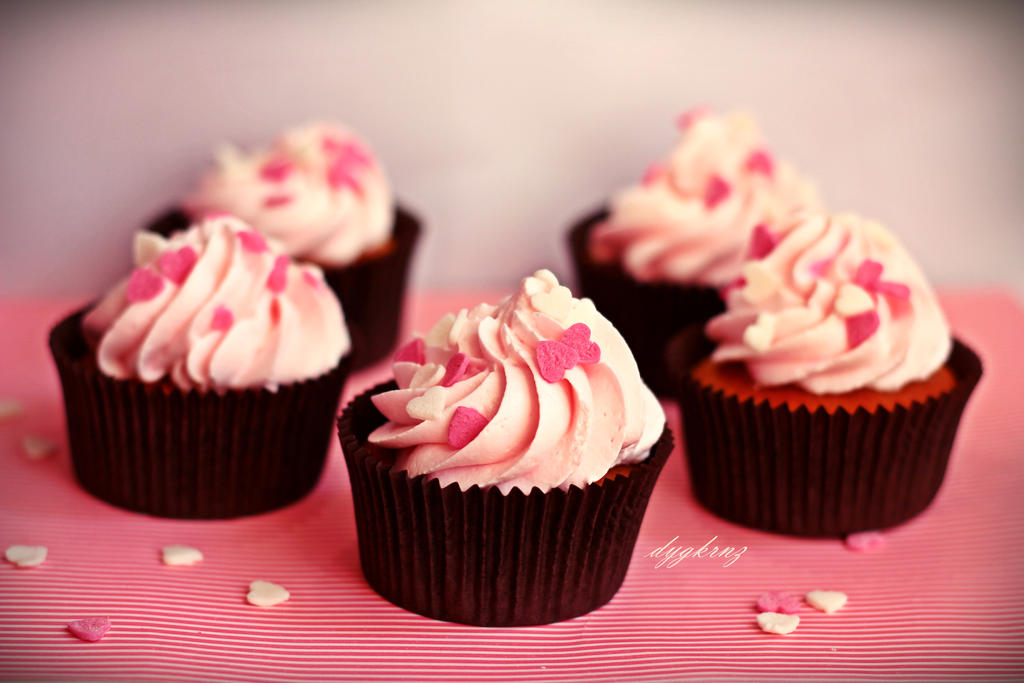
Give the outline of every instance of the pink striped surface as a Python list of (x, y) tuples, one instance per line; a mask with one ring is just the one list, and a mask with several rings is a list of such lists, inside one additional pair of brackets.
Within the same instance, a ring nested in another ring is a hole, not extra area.
[[(922, 516), (888, 533), (886, 549), (872, 554), (853, 553), (836, 540), (798, 540), (746, 530), (711, 516), (693, 502), (681, 454), (674, 453), (656, 487), (625, 584), (610, 604), (582, 618), (541, 628), (483, 629), (429, 620), (394, 607), (369, 589), (359, 570), (348, 480), (336, 443), (320, 486), (307, 499), (282, 511), (242, 520), (218, 522), (169, 521), (125, 512), (95, 500), (75, 486), (66, 457), (58, 382), (44, 344), (47, 328), (75, 302), (0, 302), (1, 396), (24, 400), (26, 414), (0, 423), (0, 545), (47, 545), (50, 553), (44, 565), (30, 570), (0, 565), (0, 678), (26, 680), (267, 680), (300, 681), (345, 680), (563, 680), (793, 679), (1024, 680), (1024, 634), (1016, 588), (1024, 570), (1022, 520), (1024, 480), (1024, 354), (1024, 311), (1010, 295), (997, 291), (951, 292), (943, 298), (956, 330), (983, 358), (986, 373), (965, 414), (945, 485), (935, 503)], [(785, 637), (763, 634), (755, 625), (754, 601), (767, 589), (802, 593), (815, 588), (842, 590), (850, 596), (848, 606), (831, 616), (804, 607), (798, 631)], [(749, 548), (732, 566), (697, 557), (657, 569), (647, 553), (676, 537), (676, 545), (719, 544)], [(444, 311), (497, 297), (479, 293), (421, 295), (412, 300), (411, 329), (423, 330)], [(263, 610), (245, 603), (247, 584), (257, 578), (287, 586), (293, 597), (283, 605)], [(110, 615), (114, 627), (101, 643), (81, 643), (65, 630), (67, 621), (94, 615)], [(164, 567), (158, 553), (165, 544), (195, 545), (206, 559), (193, 567)], [(19, 445), (26, 433), (57, 439), (63, 451), (49, 460), (29, 461)], [(379, 366), (351, 378), (346, 398), (387, 376), (387, 369)], [(670, 425), (678, 427), (678, 412), (670, 405)]]

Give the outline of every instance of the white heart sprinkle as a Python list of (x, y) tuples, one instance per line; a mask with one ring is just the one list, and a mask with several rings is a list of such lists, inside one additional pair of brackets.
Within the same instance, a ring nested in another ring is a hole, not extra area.
[(742, 290), (743, 296), (752, 303), (758, 303), (768, 298), (776, 292), (782, 283), (775, 274), (759, 261), (752, 261), (744, 264), (742, 271), (742, 275), (746, 282)]
[(770, 347), (774, 337), (776, 317), (768, 313), (761, 313), (754, 324), (749, 325), (744, 331), (743, 336), (743, 341), (751, 348), (756, 351), (763, 352), (767, 351)]
[(33, 546), (15, 545), (7, 548), (5, 555), (6, 560), (22, 568), (34, 567), (40, 565), (47, 557), (47, 548), (42, 546)]
[(214, 156), (216, 164), (221, 171), (228, 175), (235, 175), (240, 173), (245, 167), (245, 156), (239, 149), (230, 143), (225, 142), (218, 145), (214, 151)]
[(840, 609), (846, 604), (848, 597), (846, 594), (838, 591), (812, 590), (805, 595), (805, 601), (814, 608), (830, 614), (835, 612)]
[(18, 416), (23, 413), (23, 404), (16, 399), (4, 398), (0, 398), (0, 420), (3, 420)]
[(845, 283), (839, 287), (838, 295), (834, 304), (834, 311), (839, 315), (843, 317), (848, 317), (874, 309), (874, 301), (868, 292), (858, 285), (850, 283)]
[(186, 566), (196, 564), (204, 559), (202, 553), (197, 549), (192, 547), (180, 545), (169, 545), (162, 548), (162, 558), (163, 564), (170, 566)]
[(435, 385), (443, 378), (445, 371), (445, 367), (435, 363), (428, 363), (419, 367), (413, 375), (409, 384), (409, 388), (418, 388)]
[(445, 347), (447, 344), (448, 337), (455, 320), (455, 315), (448, 313), (438, 321), (424, 337), (425, 345), (433, 347)]
[(468, 317), (468, 310), (464, 308), (459, 311), (454, 320), (447, 336), (447, 341), (448, 345), (455, 345), (464, 328)]
[(156, 233), (148, 231), (140, 231), (135, 233), (133, 248), (134, 260), (135, 266), (144, 266), (155, 261), (160, 254), (166, 249), (168, 242), (164, 237)]
[(445, 406), (445, 391), (443, 387), (435, 386), (428, 389), (421, 395), (410, 400), (406, 405), (406, 412), (412, 418), (422, 420), (429, 420), (439, 418), (443, 411)]
[(559, 286), (559, 282), (556, 276), (548, 269), (538, 269), (532, 276), (546, 283), (551, 287), (554, 288)]
[(567, 321), (567, 325), (571, 326), (573, 324), (581, 322), (586, 324), (591, 325), (597, 314), (596, 307), (590, 298), (580, 298), (574, 305)]
[(571, 310), (573, 299), (571, 291), (567, 287), (559, 286), (549, 291), (533, 294), (529, 299), (535, 310), (548, 315), (558, 321), (564, 321)]
[(41, 437), (29, 435), (24, 437), (22, 443), (24, 452), (29, 459), (36, 460), (47, 457), (55, 453), (58, 449), (58, 444), (51, 440)]
[(247, 601), (253, 605), (263, 607), (270, 607), (285, 602), (290, 598), (290, 592), (281, 586), (268, 581), (257, 580), (250, 583)]
[(794, 631), (797, 627), (800, 621), (799, 615), (794, 614), (786, 614), (771, 612), (759, 613), (757, 617), (758, 626), (765, 632), (782, 635), (788, 634)]

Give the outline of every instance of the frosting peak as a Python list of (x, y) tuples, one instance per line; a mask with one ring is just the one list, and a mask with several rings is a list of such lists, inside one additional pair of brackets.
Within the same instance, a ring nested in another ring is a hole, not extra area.
[(603, 477), (613, 465), (641, 462), (663, 431), (665, 420), (660, 404), (641, 380), (632, 354), (614, 327), (596, 311), (589, 299), (578, 300), (547, 270), (524, 279), (518, 291), (496, 305), (483, 304), (444, 316), (425, 336), (412, 340), (395, 355), (394, 372), (398, 389), (373, 396), (374, 404), (390, 421), (370, 434), (371, 443), (399, 451), (396, 466), (412, 475), (429, 474), (444, 486), (456, 481), (461, 488), (498, 486), (501, 492), (587, 485)]
[(591, 233), (591, 252), (597, 260), (616, 261), (640, 281), (673, 281), (719, 287), (737, 276), (749, 235), (756, 225), (775, 226), (797, 208), (818, 206), (815, 189), (786, 163), (777, 160), (765, 144), (752, 117), (741, 112), (718, 116), (702, 109), (680, 116), (682, 135), (667, 160), (651, 165), (640, 184), (622, 190), (613, 197), (609, 219)]
[(744, 361), (755, 382), (764, 385), (795, 384), (815, 394), (841, 393), (865, 387), (883, 391), (897, 390), (910, 382), (927, 378), (944, 363), (951, 349), (950, 329), (932, 289), (915, 262), (895, 238), (879, 224), (853, 215), (799, 214), (772, 231), (766, 229), (753, 233), (742, 275), (724, 293), (728, 310), (707, 323), (707, 335), (721, 344), (712, 355), (714, 361)]
[(235, 214), (278, 243), (283, 251), (292, 256), (328, 265), (344, 265), (353, 261), (366, 251), (384, 244), (391, 234), (393, 217), (391, 192), (383, 171), (365, 143), (348, 129), (333, 124), (313, 123), (287, 131), (268, 147), (247, 153), (230, 146), (223, 146), (216, 154), (217, 164), (205, 174), (185, 204), (191, 215), (200, 216), (211, 211), (224, 211)]
[(339, 302), (324, 282), (318, 266), (294, 264), (288, 256), (274, 252), (263, 238), (235, 217), (210, 218), (166, 240), (152, 233), (138, 233), (135, 244), (136, 269), (87, 314), (82, 324), (88, 337), (97, 341), (97, 361), (101, 371), (117, 379), (135, 377), (149, 383), (167, 377), (184, 391), (193, 388), (223, 390), (263, 386), (272, 390), (282, 384), (314, 378), (335, 367), (351, 345)]

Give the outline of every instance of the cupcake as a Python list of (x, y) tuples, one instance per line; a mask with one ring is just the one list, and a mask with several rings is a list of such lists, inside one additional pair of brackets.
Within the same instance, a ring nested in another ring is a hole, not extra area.
[(340, 437), (351, 480), (361, 562), (366, 579), (378, 593), (400, 607), (437, 619), (486, 626), (542, 625), (594, 611), (613, 597), (624, 578), (650, 493), (673, 444), (662, 409), (642, 380), (625, 341), (588, 299), (577, 300), (544, 269), (523, 280), (519, 291), (495, 305), (484, 304), (443, 317), (424, 337), (417, 337), (401, 348), (394, 358), (394, 381), (369, 390), (352, 401), (339, 419)]
[(693, 329), (681, 334), (669, 346), (668, 361), (678, 379), (687, 455), (694, 492), (704, 506), (728, 520), (771, 531), (808, 536), (838, 535), (893, 526), (916, 516), (932, 502), (942, 481), (962, 411), (981, 374), (980, 360), (967, 346), (951, 337), (950, 327), (927, 280), (899, 242), (879, 224), (851, 215), (803, 214), (765, 236), (768, 248), (751, 250), (738, 282), (726, 292), (727, 311), (707, 322), (705, 340), (696, 339)]
[(751, 232), (769, 230), (799, 207), (815, 207), (818, 202), (814, 188), (787, 164), (777, 160), (765, 144), (751, 116), (739, 113), (720, 116), (701, 109), (680, 116), (681, 138), (666, 160), (651, 164), (641, 182), (615, 194), (608, 206), (584, 218), (570, 232), (570, 246), (581, 293), (593, 299), (596, 305), (621, 332), (633, 350), (645, 381), (660, 395), (672, 394), (664, 366), (664, 347), (673, 334), (692, 322), (703, 322), (724, 309), (718, 290), (735, 280), (748, 248), (763, 249), (761, 242), (750, 243)]
[(314, 487), (324, 464), (346, 370), (350, 342), (340, 305), (315, 264), (300, 265), (270, 248), (262, 236), (234, 217), (210, 218), (167, 239), (141, 232), (135, 242), (135, 270), (93, 307), (70, 314), (51, 331), (49, 342), (63, 388), (71, 457), (75, 475), (86, 491), (116, 506), (160, 516), (188, 518), (225, 518), (264, 512), (298, 500)]
[(384, 358), (395, 346), (401, 321), (408, 267), (420, 229), (419, 219), (395, 203), (384, 171), (364, 141), (345, 127), (317, 122), (285, 132), (267, 148), (244, 152), (227, 145), (216, 152), (216, 163), (202, 177), (180, 207), (157, 219), (149, 229), (166, 235), (211, 212), (228, 212), (246, 221), (282, 251), (296, 259), (315, 263), (322, 268), (327, 282), (341, 300), (353, 339), (353, 366), (362, 368)]

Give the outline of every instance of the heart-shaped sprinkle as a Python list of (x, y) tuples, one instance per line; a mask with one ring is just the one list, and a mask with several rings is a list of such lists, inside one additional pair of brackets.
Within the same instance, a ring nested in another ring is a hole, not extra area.
[(760, 262), (756, 261), (751, 261), (744, 264), (742, 268), (742, 276), (745, 281), (742, 292), (745, 298), (752, 303), (758, 303), (767, 299), (777, 292), (781, 284), (779, 277)]
[(304, 282), (309, 286), (317, 290), (321, 285), (321, 281), (311, 270), (305, 269), (302, 272), (302, 277)]
[(268, 209), (281, 207), (290, 204), (294, 199), (291, 195), (285, 194), (274, 194), (266, 197), (263, 202), (263, 207)]
[(344, 140), (331, 136), (324, 136), (321, 141), (321, 147), (324, 152), (333, 157), (344, 159), (350, 164), (356, 166), (366, 166), (372, 164), (372, 158), (368, 151), (358, 142), (352, 139)]
[(264, 163), (261, 167), (259, 171), (261, 178), (268, 182), (275, 183), (284, 182), (294, 169), (294, 163), (286, 157), (273, 157)]
[(800, 611), (802, 606), (802, 602), (799, 598), (783, 592), (769, 592), (761, 595), (756, 602), (757, 609), (762, 612), (789, 614), (794, 614)]
[(28, 568), (35, 567), (43, 563), (47, 556), (47, 548), (42, 546), (34, 546), (14, 545), (7, 548), (5, 554), (5, 559), (20, 568)]
[(439, 418), (444, 410), (445, 404), (445, 393), (443, 387), (435, 386), (428, 389), (420, 396), (410, 399), (406, 405), (406, 412), (411, 418), (421, 420), (430, 420)]
[(413, 375), (410, 381), (409, 388), (420, 388), (426, 386), (432, 386), (438, 383), (445, 374), (445, 368), (438, 364), (432, 363), (421, 365)]
[(410, 362), (422, 365), (425, 363), (425, 344), (423, 338), (416, 337), (399, 349), (395, 354), (393, 358), (393, 362)]
[(103, 638), (110, 629), (112, 625), (111, 621), (109, 617), (92, 617), (69, 622), (67, 626), (70, 632), (78, 638), (84, 641), (91, 642), (96, 642)]
[(268, 246), (266, 241), (262, 235), (254, 231), (239, 231), (237, 235), (243, 249), (252, 253), (261, 253), (268, 250)]
[(548, 269), (539, 269), (531, 276), (547, 284), (552, 288), (559, 287), (559, 282), (556, 276)]
[(591, 299), (585, 297), (575, 301), (568, 318), (566, 321), (572, 324), (579, 322), (588, 323), (592, 321), (597, 314), (596, 308)]
[(871, 310), (845, 318), (848, 345), (851, 349), (856, 347), (873, 335), (879, 327), (880, 323), (880, 318), (876, 310)]
[(461, 449), (475, 439), (488, 423), (488, 419), (475, 409), (463, 406), (458, 406), (455, 411), (450, 422), (448, 432), (448, 442), (453, 448)]
[(455, 315), (449, 312), (437, 322), (431, 329), (424, 338), (426, 345), (433, 347), (443, 347), (447, 346), (449, 335), (455, 320)]
[(834, 261), (834, 257), (822, 259), (809, 264), (808, 269), (813, 277), (819, 278), (825, 275)]
[(575, 350), (578, 356), (578, 362), (587, 364), (600, 362), (601, 353), (600, 348), (596, 342), (590, 341), (591, 333), (591, 329), (585, 323), (575, 323), (564, 332), (561, 338), (561, 343), (570, 347)]
[(136, 266), (143, 266), (147, 265), (157, 258), (167, 247), (167, 239), (156, 233), (148, 231), (140, 231), (135, 234), (133, 246), (133, 252), (134, 262)]
[(571, 290), (563, 286), (557, 286), (549, 291), (533, 294), (530, 298), (531, 304), (536, 311), (547, 315), (558, 321), (564, 321), (571, 309), (573, 299)]
[(173, 566), (190, 566), (202, 561), (204, 559), (201, 551), (193, 547), (178, 545), (170, 545), (162, 548), (162, 561), (164, 565)]
[(866, 259), (859, 264), (853, 279), (856, 284), (866, 289), (870, 289), (879, 279), (883, 270), (883, 266), (880, 262), (870, 259)]
[(816, 609), (830, 614), (835, 612), (842, 608), (847, 602), (848, 596), (840, 591), (812, 590), (805, 595), (805, 602)]
[(884, 535), (878, 531), (865, 531), (851, 534), (845, 537), (845, 544), (848, 549), (859, 552), (873, 552), (883, 549), (886, 543)]
[(261, 580), (257, 580), (250, 583), (248, 592), (246, 598), (249, 603), (255, 606), (264, 607), (270, 607), (285, 602), (290, 598), (290, 592), (281, 586), (268, 581)]
[(156, 273), (146, 268), (136, 268), (129, 278), (125, 295), (129, 303), (139, 303), (151, 300), (157, 296), (163, 289), (165, 285), (164, 279)]
[(214, 159), (219, 169), (229, 175), (233, 175), (241, 171), (246, 162), (244, 153), (235, 146), (229, 143), (220, 143), (214, 151)]
[(57, 452), (58, 448), (58, 444), (53, 440), (33, 435), (28, 435), (23, 438), (22, 443), (23, 450), (26, 456), (32, 460), (38, 460), (50, 456)]
[(641, 181), (643, 186), (648, 187), (656, 183), (666, 176), (667, 172), (667, 169), (663, 163), (656, 162), (649, 165), (644, 174)]
[(214, 310), (211, 322), (211, 329), (215, 331), (226, 331), (230, 329), (234, 321), (234, 316), (231, 310), (227, 308), (224, 304), (219, 304)]
[(748, 157), (745, 166), (750, 173), (759, 173), (771, 178), (774, 171), (774, 161), (772, 155), (765, 149), (754, 150)]
[(774, 315), (767, 313), (761, 313), (754, 324), (749, 325), (744, 331), (743, 336), (743, 341), (752, 349), (761, 353), (765, 352), (769, 349), (774, 338), (776, 320)]
[(330, 188), (334, 190), (339, 190), (346, 187), (361, 196), (363, 193), (363, 187), (355, 175), (356, 170), (350, 160), (343, 157), (335, 160), (329, 163), (326, 173), (326, 179)]
[(441, 381), (441, 386), (446, 387), (450, 387), (460, 380), (465, 375), (469, 360), (466, 354), (460, 352), (452, 355), (449, 360), (446, 366), (445, 373)]
[(565, 371), (574, 367), (579, 360), (579, 356), (575, 349), (561, 342), (544, 340), (539, 343), (536, 350), (536, 359), (541, 377), (550, 383), (556, 383), (564, 377)]
[(166, 251), (159, 256), (158, 263), (161, 272), (170, 280), (179, 286), (183, 284), (197, 261), (197, 254), (191, 246), (186, 245), (177, 251)]
[(22, 402), (16, 399), (6, 398), (0, 398), (0, 420), (9, 419), (21, 415), (24, 411)]
[(711, 111), (709, 107), (701, 105), (690, 109), (682, 113), (677, 117), (676, 122), (677, 128), (684, 131), (693, 125), (698, 119), (708, 115)]
[(277, 294), (281, 293), (285, 290), (287, 283), (287, 271), (290, 260), (288, 256), (282, 254), (276, 258), (271, 272), (268, 277), (266, 285), (269, 290)]
[(900, 283), (878, 280), (873, 287), (873, 291), (893, 298), (904, 300), (909, 300), (911, 294), (910, 289), (907, 285)]
[(848, 317), (863, 313), (874, 309), (874, 301), (869, 293), (859, 286), (851, 283), (845, 283), (840, 286), (835, 302), (833, 306), (835, 313), (843, 317)]
[(703, 199), (705, 205), (708, 210), (713, 210), (723, 201), (727, 199), (731, 192), (731, 186), (722, 178), (717, 174), (711, 176), (705, 189)]
[(749, 258), (756, 259), (762, 259), (771, 253), (775, 248), (779, 241), (779, 237), (769, 230), (767, 226), (763, 224), (758, 224), (752, 230), (748, 253)]
[(447, 342), (448, 345), (455, 345), (462, 333), (468, 320), (468, 310), (464, 308), (458, 312), (453, 321), (451, 328), (448, 333)]
[(767, 612), (757, 615), (757, 623), (763, 632), (784, 635), (791, 633), (796, 629), (800, 621), (800, 617), (795, 614), (783, 614), (772, 612)]

